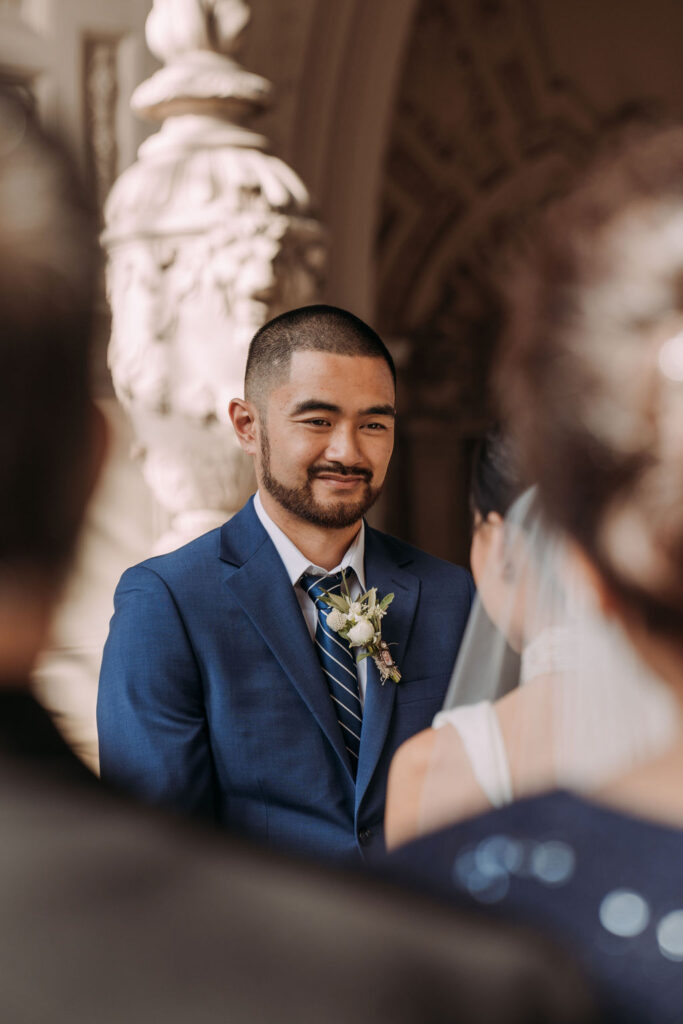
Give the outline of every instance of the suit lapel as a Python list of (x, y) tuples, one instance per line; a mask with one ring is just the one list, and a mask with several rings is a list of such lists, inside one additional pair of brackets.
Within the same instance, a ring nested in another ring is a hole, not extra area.
[(221, 559), (240, 567), (226, 579), (226, 587), (241, 606), (270, 649), (302, 699), (313, 715), (351, 777), (348, 757), (324, 675), (292, 585), (278, 553), (260, 522), (250, 502), (241, 512), (222, 528), (221, 545)]
[[(401, 670), (416, 610), (420, 586), (418, 578), (402, 567), (390, 553), (381, 535), (366, 527), (365, 570), (367, 587), (376, 587), (381, 598), (392, 591), (395, 596), (382, 625), (382, 637), (389, 643), (397, 665)], [(367, 659), (368, 663), (367, 683), (356, 788), (356, 811), (359, 807), (376, 768), (386, 740), (393, 710), (397, 684), (389, 681), (381, 685), (379, 673), (371, 659)]]

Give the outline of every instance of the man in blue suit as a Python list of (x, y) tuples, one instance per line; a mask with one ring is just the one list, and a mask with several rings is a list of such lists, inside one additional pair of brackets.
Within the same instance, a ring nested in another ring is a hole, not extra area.
[[(394, 751), (411, 735), (429, 725), (443, 699), (469, 611), (473, 589), (469, 573), (369, 527), (362, 518), (380, 494), (393, 447), (395, 408), (395, 372), (391, 356), (377, 334), (354, 315), (330, 306), (310, 306), (278, 316), (258, 331), (249, 349), (244, 398), (232, 401), (230, 411), (238, 441), (255, 462), (258, 492), (231, 521), (174, 552), (142, 563), (124, 574), (115, 594), (115, 612), (104, 654), (97, 705), (102, 777), (148, 800), (210, 818), (275, 845), (338, 858), (370, 857), (384, 848), (382, 824), (388, 768)], [(339, 592), (342, 569), (353, 599), (374, 586), (380, 597), (396, 595), (382, 622), (382, 634), (403, 677), (398, 683), (383, 679), (371, 656), (354, 663), (355, 651), (327, 622), (322, 590)]]

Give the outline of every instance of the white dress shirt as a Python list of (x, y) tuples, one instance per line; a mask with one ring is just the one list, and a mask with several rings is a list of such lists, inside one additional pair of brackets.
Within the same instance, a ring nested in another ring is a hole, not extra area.
[[(297, 583), (305, 572), (323, 576), (353, 568), (355, 575), (349, 582), (349, 588), (352, 598), (357, 599), (365, 590), (364, 558), (365, 538), (365, 525), (362, 521), (360, 530), (345, 553), (340, 563), (332, 570), (325, 569), (310, 562), (265, 511), (258, 491), (254, 499), (254, 508), (259, 519), (274, 545), (283, 563), (292, 585), (303, 613), (310, 636), (314, 641), (318, 618), (318, 613), (315, 603)], [(357, 664), (357, 669), (361, 704), (364, 704), (367, 681), (367, 658)]]

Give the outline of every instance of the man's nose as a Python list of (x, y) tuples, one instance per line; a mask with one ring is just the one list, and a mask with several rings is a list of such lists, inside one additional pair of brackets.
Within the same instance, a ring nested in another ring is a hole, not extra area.
[(354, 425), (348, 424), (338, 424), (332, 434), (325, 452), (326, 457), (331, 461), (338, 462), (346, 466), (352, 466), (358, 464), (364, 459), (359, 446), (359, 439), (358, 432)]

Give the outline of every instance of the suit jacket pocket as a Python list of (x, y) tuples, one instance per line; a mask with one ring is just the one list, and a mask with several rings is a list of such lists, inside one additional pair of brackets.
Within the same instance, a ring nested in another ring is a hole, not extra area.
[(414, 680), (403, 680), (397, 684), (388, 682), (384, 685), (397, 685), (396, 705), (405, 705), (421, 701), (443, 701), (449, 681), (442, 673), (441, 675), (426, 677)]

